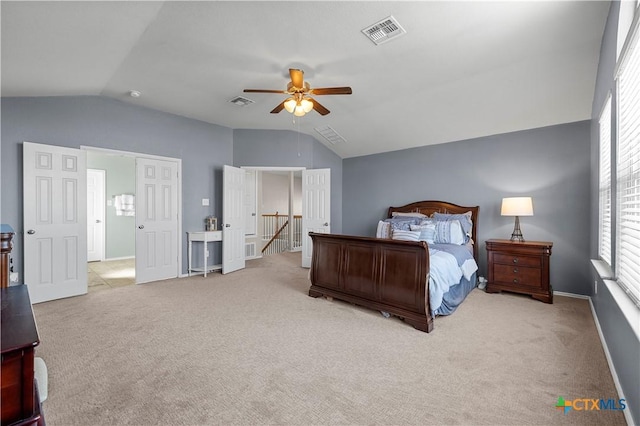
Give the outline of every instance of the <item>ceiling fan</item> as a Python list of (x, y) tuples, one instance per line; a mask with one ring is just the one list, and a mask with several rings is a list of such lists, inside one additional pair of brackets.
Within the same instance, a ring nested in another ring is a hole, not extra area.
[(272, 115), (278, 113), (284, 109), (297, 116), (302, 116), (313, 109), (322, 115), (326, 115), (330, 113), (328, 109), (315, 100), (309, 95), (339, 95), (343, 94), (347, 95), (352, 94), (352, 89), (348, 87), (316, 88), (311, 88), (308, 82), (304, 81), (304, 72), (299, 69), (289, 69), (291, 81), (287, 85), (287, 90), (249, 89), (245, 89), (244, 93), (277, 93), (291, 95), (277, 106), (271, 111)]

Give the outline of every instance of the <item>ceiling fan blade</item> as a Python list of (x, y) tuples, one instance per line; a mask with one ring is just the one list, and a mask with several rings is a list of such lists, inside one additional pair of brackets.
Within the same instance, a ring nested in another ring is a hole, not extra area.
[(248, 93), (270, 93), (287, 94), (288, 92), (281, 90), (258, 89), (244, 89), (243, 92)]
[(329, 110), (314, 99), (309, 97), (306, 98), (311, 101), (312, 101), (313, 105), (313, 109), (323, 116), (329, 114), (330, 112)]
[(353, 93), (351, 87), (333, 87), (331, 88), (314, 88), (309, 91), (310, 94), (319, 95), (348, 95)]
[(289, 69), (291, 80), (293, 86), (301, 90), (304, 86), (304, 73), (302, 70), (296, 69)]
[(285, 101), (283, 101), (269, 113), (276, 114), (280, 112), (284, 109), (284, 105)]

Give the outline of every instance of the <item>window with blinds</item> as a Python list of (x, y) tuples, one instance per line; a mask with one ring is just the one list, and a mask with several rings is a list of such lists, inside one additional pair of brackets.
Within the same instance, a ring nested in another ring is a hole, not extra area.
[(616, 196), (617, 200), (616, 228), (617, 232), (616, 255), (616, 273), (618, 282), (636, 304), (640, 307), (640, 55), (638, 19), (631, 31), (631, 38), (623, 55), (618, 71), (617, 85), (618, 89), (618, 134), (616, 158), (617, 178)]
[(600, 162), (599, 169), (599, 257), (610, 266), (612, 266), (612, 231), (611, 233), (612, 225), (611, 163), (611, 97), (608, 96), (599, 121)]

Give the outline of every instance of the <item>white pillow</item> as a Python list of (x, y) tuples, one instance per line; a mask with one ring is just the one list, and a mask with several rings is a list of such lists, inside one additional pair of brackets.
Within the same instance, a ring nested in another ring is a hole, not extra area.
[(436, 221), (436, 231), (435, 242), (438, 243), (452, 244), (461, 245), (465, 244), (465, 235), (461, 225), (458, 220), (449, 220), (445, 221)]
[(377, 239), (378, 238), (384, 238), (386, 239), (391, 238), (391, 223), (380, 220), (378, 223), (376, 234)]
[(408, 231), (395, 229), (393, 232), (392, 239), (396, 240), (415, 241), (419, 241), (421, 231)]
[(425, 223), (427, 224), (415, 225), (410, 225), (411, 231), (420, 231), (420, 236), (418, 240), (425, 241), (429, 244), (434, 244), (436, 235), (436, 223)]

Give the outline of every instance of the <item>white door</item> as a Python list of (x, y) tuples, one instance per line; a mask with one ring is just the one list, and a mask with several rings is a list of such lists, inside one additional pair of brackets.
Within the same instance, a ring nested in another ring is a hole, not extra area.
[(178, 277), (178, 162), (144, 158), (136, 158), (136, 194), (135, 199), (136, 213), (136, 248), (135, 253), (136, 283), (141, 283)]
[(225, 165), (223, 175), (223, 251), (222, 256), (223, 260), (222, 269), (223, 274), (228, 273), (245, 268), (245, 218), (244, 193), (246, 170)]
[(86, 223), (87, 207), (87, 188), (86, 153), (81, 150), (24, 142), (23, 146), (24, 240), (24, 282), (27, 284), (31, 302), (36, 303), (87, 293), (87, 227)]
[(105, 215), (105, 170), (91, 169), (87, 169), (87, 260), (90, 262), (104, 260)]
[(324, 233), (330, 233), (330, 169), (318, 169), (314, 170), (302, 170), (302, 266), (308, 268), (311, 266), (312, 251), (312, 242), (310, 237), (308, 236), (309, 232)]
[(244, 196), (245, 204), (245, 236), (252, 236), (256, 235), (257, 229), (257, 172), (254, 170), (246, 170), (245, 183), (245, 192)]

